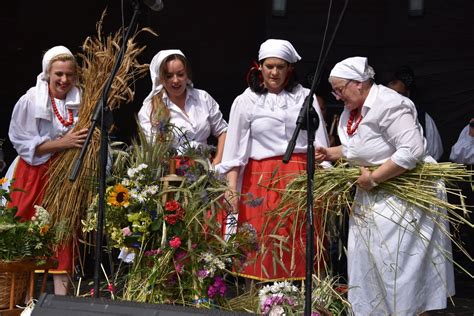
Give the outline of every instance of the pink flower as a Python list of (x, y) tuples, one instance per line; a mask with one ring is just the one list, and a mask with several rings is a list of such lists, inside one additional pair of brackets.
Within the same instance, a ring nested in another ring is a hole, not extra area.
[(175, 263), (175, 269), (177, 273), (181, 274), (183, 270), (184, 266), (184, 264), (182, 263)]
[(115, 291), (114, 285), (110, 283), (109, 282), (108, 287), (109, 292), (114, 293)]
[(179, 237), (177, 236), (173, 237), (169, 242), (170, 246), (175, 249), (180, 247), (181, 243), (181, 241)]
[(128, 236), (132, 235), (132, 233), (129, 227), (128, 226), (124, 228), (122, 228), (122, 232), (124, 236)]

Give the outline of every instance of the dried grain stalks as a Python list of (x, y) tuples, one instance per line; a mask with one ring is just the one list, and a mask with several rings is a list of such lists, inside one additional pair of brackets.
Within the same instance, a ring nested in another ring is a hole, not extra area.
[[(76, 236), (75, 232), (80, 231), (81, 217), (92, 201), (96, 191), (99, 166), (100, 131), (96, 127), (83, 161), (82, 167), (74, 183), (69, 180), (73, 165), (80, 153), (80, 149), (69, 149), (58, 154), (51, 165), (43, 205), (52, 215), (53, 223), (58, 223), (60, 219), (68, 219), (68, 225), (63, 231), (61, 238), (66, 241)], [(79, 71), (80, 75), (80, 85), (83, 93), (82, 98), (82, 103), (79, 113), (79, 119), (74, 128), (75, 131), (91, 127), (91, 120), (97, 103), (108, 81), (122, 44), (123, 29), (112, 35), (104, 36), (102, 30), (103, 13), (101, 20), (97, 24), (97, 37), (87, 37), (82, 46), (83, 53), (78, 54), (81, 64)], [(127, 46), (119, 69), (116, 74), (108, 94), (107, 105), (112, 111), (118, 109), (122, 104), (126, 104), (132, 101), (134, 97), (134, 92), (132, 88), (136, 80), (144, 76), (148, 68), (148, 64), (140, 64), (136, 59), (147, 47), (138, 45), (135, 41), (138, 34), (144, 31), (157, 35), (146, 27), (133, 34), (127, 42)]]

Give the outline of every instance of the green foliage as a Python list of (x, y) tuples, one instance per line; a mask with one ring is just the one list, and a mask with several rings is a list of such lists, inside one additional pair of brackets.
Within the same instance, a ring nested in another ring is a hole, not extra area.
[[(227, 186), (225, 179), (212, 171), (207, 150), (188, 146), (185, 136), (176, 138), (172, 135), (180, 135), (171, 124), (153, 139), (147, 139), (140, 133), (140, 143), (136, 142), (120, 156), (121, 162), (115, 161), (115, 166), (121, 166), (122, 170), (114, 170), (114, 176), (106, 192), (105, 229), (109, 242), (112, 246), (133, 254), (134, 258), (123, 275), (112, 278), (124, 283), (124, 289), (116, 297), (127, 300), (152, 303), (171, 303), (185, 305), (189, 304), (209, 306), (213, 304), (224, 304), (225, 296), (225, 276), (233, 270), (240, 268), (247, 252), (251, 248), (256, 236), (242, 230), (225, 241), (222, 231), (222, 218), (227, 212), (224, 206), (224, 196)], [(90, 207), (83, 225), (83, 230), (87, 232), (95, 230), (97, 200)], [(178, 142), (184, 150), (179, 157), (174, 147)], [(177, 168), (172, 167), (177, 162)]]
[(53, 247), (56, 242), (56, 237), (55, 230), (50, 228), (50, 216), (44, 208), (35, 205), (36, 211), (35, 216), (30, 221), (23, 221), (15, 215), (17, 211), (16, 207), (8, 207), (8, 202), (11, 201), (9, 192), (3, 189), (0, 189), (0, 225), (0, 260), (5, 261), (14, 261), (26, 258), (35, 258), (39, 260), (49, 257), (53, 254)]

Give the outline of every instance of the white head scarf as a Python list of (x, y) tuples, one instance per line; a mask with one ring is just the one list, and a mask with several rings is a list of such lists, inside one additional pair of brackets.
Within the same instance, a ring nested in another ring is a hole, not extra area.
[[(50, 121), (52, 117), (51, 104), (49, 97), (48, 83), (46, 80), (48, 70), (51, 60), (58, 55), (67, 55), (74, 56), (69, 49), (63, 46), (55, 46), (47, 51), (44, 55), (42, 61), (42, 73), (38, 74), (35, 88), (36, 96), (35, 118), (41, 118)], [(78, 87), (73, 87), (66, 98), (66, 103), (67, 107), (73, 109), (78, 107), (80, 103), (80, 93)]]
[(369, 79), (373, 79), (375, 74), (374, 70), (368, 63), (368, 59), (365, 57), (350, 57), (336, 64), (330, 73), (329, 77), (335, 77), (363, 82)]
[(286, 40), (274, 39), (269, 39), (261, 44), (258, 56), (259, 61), (263, 60), (263, 59), (271, 57), (275, 57), (280, 58), (290, 63), (295, 63), (301, 59), (300, 55), (296, 51), (290, 42)]
[[(144, 103), (150, 102), (154, 95), (158, 93), (163, 89), (163, 85), (160, 82), (160, 68), (163, 61), (168, 57), (172, 55), (180, 55), (186, 58), (182, 51), (178, 49), (171, 49), (167, 50), (162, 50), (157, 53), (153, 58), (150, 64), (150, 74), (152, 82), (152, 87), (151, 91), (147, 97), (145, 98)], [(192, 86), (192, 83), (189, 79), (187, 84)]]

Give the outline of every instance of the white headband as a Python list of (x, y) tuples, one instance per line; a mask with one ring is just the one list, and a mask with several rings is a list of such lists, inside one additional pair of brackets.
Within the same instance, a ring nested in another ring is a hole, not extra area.
[[(157, 53), (153, 58), (149, 66), (151, 79), (152, 83), (152, 87), (151, 91), (147, 97), (145, 98), (144, 103), (151, 102), (152, 97), (161, 91), (163, 87), (160, 83), (160, 68), (163, 61), (168, 57), (172, 55), (180, 55), (186, 58), (182, 51), (178, 49), (169, 49), (167, 50), (162, 50)], [(188, 85), (192, 86), (192, 82), (188, 79)]]
[(266, 58), (273, 57), (280, 58), (290, 63), (295, 63), (301, 59), (301, 58), (294, 48), (290, 42), (286, 40), (274, 39), (269, 39), (261, 44), (258, 56), (259, 62)]
[(366, 57), (350, 57), (336, 64), (330, 73), (329, 77), (336, 77), (346, 79), (354, 80), (362, 82), (369, 79), (373, 79), (375, 74), (374, 69), (369, 65)]
[[(73, 57), (73, 55), (69, 49), (63, 46), (55, 46), (47, 51), (44, 55), (42, 61), (42, 72), (37, 77), (35, 89), (35, 100), (36, 104), (35, 109), (35, 118), (41, 118), (50, 121), (52, 117), (52, 113), (50, 103), (48, 84), (46, 80), (48, 68), (52, 59), (59, 55), (69, 55)], [(65, 98), (66, 106), (71, 109), (77, 109), (80, 104), (80, 92), (78, 88), (74, 86)]]
[(56, 46), (50, 49), (44, 54), (42, 62), (42, 71), (44, 76), (46, 77), (48, 68), (49, 65), (51, 60), (56, 56), (61, 55), (68, 55), (73, 56), (73, 55), (69, 49), (64, 46)]

